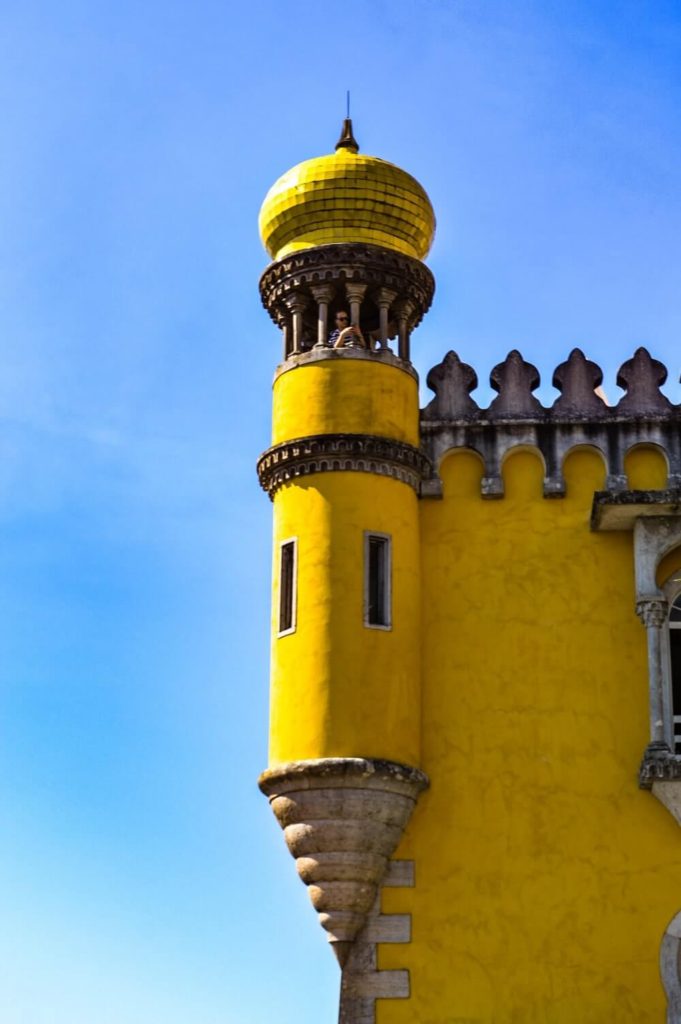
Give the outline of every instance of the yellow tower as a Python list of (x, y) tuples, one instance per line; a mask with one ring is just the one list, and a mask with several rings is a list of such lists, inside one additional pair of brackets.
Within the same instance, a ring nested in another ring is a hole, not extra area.
[(410, 334), (432, 302), (433, 277), (421, 261), (430, 247), (436, 223), (425, 191), (410, 175), (387, 162), (360, 154), (348, 119), (335, 153), (299, 164), (277, 181), (266, 197), (260, 215), (261, 237), (274, 260), (260, 280), (263, 303), (284, 334), (284, 360), (275, 373), (272, 446), (258, 460), (260, 480), (274, 502), (274, 539), (270, 750), (269, 767), (259, 782), (285, 831), (286, 839), (341, 965), (376, 898), (377, 888), (427, 777), (420, 771), (420, 570), (418, 488), (428, 463), (418, 446), (418, 379), (409, 359)]
[(283, 336), (283, 360), (275, 372), (272, 445), (258, 460), (259, 478), (274, 504), (270, 757), (261, 781), (342, 968), (340, 1024), (664, 1024), (681, 1024), (681, 511), (681, 410), (662, 393), (667, 370), (642, 347), (620, 367), (615, 383), (625, 393), (609, 406), (602, 397), (602, 370), (575, 348), (551, 378), (559, 397), (546, 407), (535, 397), (540, 372), (514, 350), (489, 374), (496, 396), (487, 409), (476, 404), (477, 373), (451, 351), (426, 377), (434, 398), (420, 412), (409, 338), (433, 299), (434, 279), (423, 262), (434, 233), (433, 209), (422, 187), (403, 171), (377, 158), (361, 156), (347, 121), (335, 153), (300, 164), (273, 185), (261, 210), (261, 234), (273, 260), (261, 278), (261, 299)]

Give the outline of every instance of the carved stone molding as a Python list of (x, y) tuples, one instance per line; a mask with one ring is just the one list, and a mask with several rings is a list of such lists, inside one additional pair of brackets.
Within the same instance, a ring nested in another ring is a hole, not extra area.
[[(365, 924), (355, 939), (342, 974), (338, 1024), (376, 1024), (376, 1002), (378, 998), (402, 999), (409, 998), (410, 992), (409, 972), (405, 970), (378, 970), (377, 945), (384, 943), (409, 943), (411, 939), (411, 914), (382, 914), (380, 907), (381, 898), (379, 894)], [(379, 889), (414, 887), (414, 862), (406, 860), (391, 860)]]
[(323, 283), (352, 282), (369, 286), (373, 289), (386, 288), (414, 304), (412, 326), (416, 326), (430, 307), (435, 287), (433, 275), (426, 265), (420, 261), (380, 246), (339, 243), (315, 247), (292, 254), (271, 264), (264, 272), (260, 280), (260, 293), (263, 304), (276, 324), (275, 310), (284, 296), (292, 292), (311, 290), (311, 286)]
[(288, 441), (272, 447), (262, 454), (256, 464), (260, 484), (272, 499), (279, 487), (291, 480), (304, 475), (333, 471), (357, 471), (389, 476), (407, 484), (418, 492), (421, 479), (430, 475), (430, 462), (419, 449), (406, 443), (379, 436), (363, 434), (322, 434)]
[(341, 967), (347, 963), (355, 939), (366, 923), (389, 861), (398, 844), (420, 794), (429, 784), (427, 776), (417, 768), (379, 759), (351, 758), (330, 758), (289, 763), (264, 772), (259, 779), (260, 789), (269, 799), (301, 878), (308, 887), (311, 899)]

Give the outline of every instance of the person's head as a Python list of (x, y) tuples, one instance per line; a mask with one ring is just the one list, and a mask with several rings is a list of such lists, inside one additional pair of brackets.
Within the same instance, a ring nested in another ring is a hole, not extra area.
[(335, 316), (335, 323), (337, 328), (341, 330), (349, 326), (349, 313), (345, 310), (339, 310)]

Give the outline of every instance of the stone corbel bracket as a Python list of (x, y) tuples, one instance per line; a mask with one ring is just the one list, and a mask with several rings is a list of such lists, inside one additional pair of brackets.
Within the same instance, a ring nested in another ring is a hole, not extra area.
[(268, 770), (259, 779), (260, 789), (268, 798), (284, 834), (287, 845), (296, 862), (298, 874), (307, 886), (311, 899), (341, 967), (346, 964), (356, 937), (362, 931), (373, 908), (390, 859), (398, 845), (420, 794), (429, 784), (427, 776), (416, 768), (384, 760), (365, 758), (329, 758), (294, 762)]

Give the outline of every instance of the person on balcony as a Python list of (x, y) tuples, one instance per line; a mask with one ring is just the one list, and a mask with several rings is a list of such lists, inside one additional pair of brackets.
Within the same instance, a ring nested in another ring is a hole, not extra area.
[(349, 323), (349, 314), (344, 310), (339, 310), (335, 316), (335, 328), (331, 333), (329, 337), (329, 345), (335, 348), (341, 348), (345, 346), (358, 346), (366, 348), (366, 343), (360, 328), (358, 325)]

